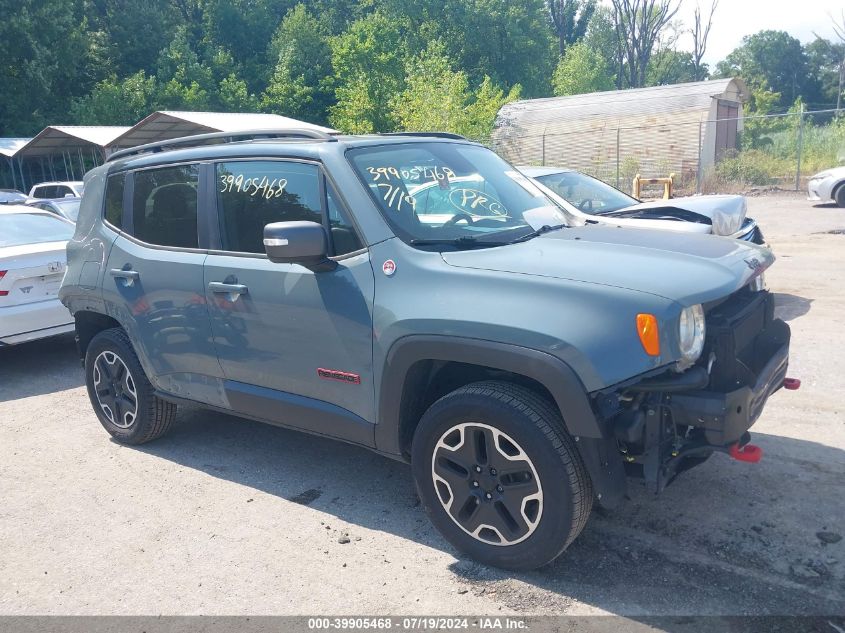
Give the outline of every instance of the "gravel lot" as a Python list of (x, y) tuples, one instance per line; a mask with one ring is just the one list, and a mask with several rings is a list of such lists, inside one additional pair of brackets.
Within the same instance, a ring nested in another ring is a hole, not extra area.
[(464, 560), (433, 530), (416, 500), (408, 466), (347, 445), (204, 411), (184, 410), (172, 435), (137, 449), (110, 442), (90, 408), (70, 337), (0, 350), (0, 614), (621, 614), (632, 617), (654, 614), (845, 614), (845, 382), (843, 336), (845, 329), (845, 234), (828, 233), (845, 227), (845, 210), (812, 205), (795, 194), (750, 198), (750, 214), (760, 222), (779, 259), (766, 278), (778, 296), (779, 312), (793, 326), (792, 375), (803, 380), (802, 390), (774, 394), (753, 432), (765, 455), (760, 465), (738, 463), (721, 454), (683, 476), (657, 499), (632, 484), (629, 501), (609, 515), (595, 512), (581, 538), (553, 565), (538, 572), (511, 575)]

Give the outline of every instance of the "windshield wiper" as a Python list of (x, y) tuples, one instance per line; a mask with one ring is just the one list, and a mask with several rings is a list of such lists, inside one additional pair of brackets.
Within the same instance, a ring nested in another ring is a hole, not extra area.
[(564, 228), (569, 228), (569, 225), (565, 224), (559, 224), (557, 225), (544, 225), (533, 231), (509, 242), (511, 244), (527, 241), (546, 233)]
[(454, 238), (415, 239), (409, 241), (409, 243), (414, 246), (442, 245), (463, 246), (491, 246), (498, 245), (501, 243), (481, 242), (475, 237), (471, 236), (461, 236)]

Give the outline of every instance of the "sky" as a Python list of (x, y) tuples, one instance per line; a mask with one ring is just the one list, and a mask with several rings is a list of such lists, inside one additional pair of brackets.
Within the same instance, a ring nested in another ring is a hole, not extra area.
[[(713, 67), (741, 44), (742, 37), (763, 30), (785, 30), (805, 44), (815, 39), (814, 32), (827, 39), (836, 39), (828, 13), (842, 21), (842, 11), (845, 7), (844, 0), (720, 0), (714, 17), (704, 61)], [(696, 0), (680, 0), (681, 6), (677, 16), (689, 29), (692, 25)], [(692, 49), (691, 37), (687, 37), (679, 42), (683, 48)], [(699, 0), (704, 14), (708, 11), (712, 0)]]

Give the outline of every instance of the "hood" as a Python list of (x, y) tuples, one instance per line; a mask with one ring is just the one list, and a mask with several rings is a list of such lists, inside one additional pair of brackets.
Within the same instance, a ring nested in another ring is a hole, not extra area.
[(741, 287), (772, 264), (775, 258), (768, 249), (744, 242), (694, 234), (685, 235), (682, 239), (671, 232), (597, 225), (558, 230), (521, 243), (481, 250), (445, 252), (441, 255), (447, 264), (458, 267), (548, 277), (611, 286), (653, 294), (686, 305), (708, 302), (725, 297)]
[(658, 200), (630, 206), (601, 216), (618, 218), (678, 220), (712, 225), (712, 232), (717, 235), (729, 236), (740, 230), (745, 219), (747, 208), (746, 198), (738, 195), (707, 195)]

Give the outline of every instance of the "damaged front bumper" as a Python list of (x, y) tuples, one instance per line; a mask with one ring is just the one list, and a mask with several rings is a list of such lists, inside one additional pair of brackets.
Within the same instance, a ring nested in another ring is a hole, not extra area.
[(703, 462), (714, 452), (725, 452), (742, 461), (758, 461), (760, 453), (742, 449), (750, 440), (748, 430), (758, 419), (770, 395), (782, 387), (786, 378), (789, 356), (790, 329), (786, 323), (774, 317), (774, 298), (768, 291), (755, 292), (745, 289), (728, 300), (710, 308), (707, 313), (707, 336), (704, 353), (696, 366), (680, 374), (671, 371), (627, 386), (617, 393), (619, 411), (612, 419), (612, 428), (629, 475), (642, 477), (650, 488), (658, 493), (681, 472)]

